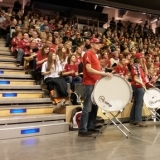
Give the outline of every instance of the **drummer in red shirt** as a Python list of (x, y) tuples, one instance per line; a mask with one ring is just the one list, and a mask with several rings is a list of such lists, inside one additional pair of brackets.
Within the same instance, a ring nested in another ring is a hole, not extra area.
[(119, 58), (119, 62), (117, 66), (115, 66), (113, 72), (111, 73), (117, 74), (123, 77), (124, 78), (128, 79), (128, 69), (126, 65), (126, 60), (123, 56), (122, 58)]
[(97, 132), (97, 130), (95, 130), (95, 124), (98, 108), (98, 106), (93, 104), (91, 100), (91, 95), (93, 91), (95, 83), (102, 77), (100, 76), (107, 76), (111, 77), (112, 75), (113, 74), (101, 72), (101, 68), (100, 63), (98, 59), (97, 53), (100, 49), (102, 46), (99, 39), (95, 38), (92, 38), (90, 41), (91, 48), (88, 50), (86, 52), (83, 57), (83, 76), (84, 94), (84, 98), (83, 109), (80, 123), (78, 136), (90, 136), (93, 132)]
[(148, 126), (144, 123), (142, 123), (142, 115), (143, 99), (144, 93), (146, 89), (146, 74), (148, 74), (148, 73), (143, 56), (141, 53), (137, 53), (135, 56), (134, 63), (131, 68), (131, 75), (132, 81), (131, 83), (133, 91), (134, 100), (132, 108), (130, 114), (130, 124), (136, 125), (136, 126), (140, 127), (144, 127)]

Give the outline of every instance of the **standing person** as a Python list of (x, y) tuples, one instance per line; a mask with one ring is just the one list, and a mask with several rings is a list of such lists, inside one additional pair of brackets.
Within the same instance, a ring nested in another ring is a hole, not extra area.
[(84, 94), (84, 101), (82, 114), (81, 119), (78, 136), (90, 136), (92, 133), (98, 131), (96, 130), (95, 129), (95, 122), (97, 114), (98, 108), (98, 106), (93, 104), (92, 105), (91, 97), (92, 91), (93, 93), (94, 86), (97, 80), (98, 80), (102, 77), (100, 76), (107, 76), (111, 77), (112, 75), (113, 74), (101, 72), (101, 68), (100, 63), (98, 59), (97, 52), (100, 50), (101, 46), (99, 39), (95, 38), (93, 38), (90, 40), (91, 48), (84, 54), (83, 59), (83, 76)]
[(137, 53), (135, 56), (134, 63), (131, 68), (131, 77), (132, 81), (131, 83), (133, 91), (134, 99), (133, 105), (130, 114), (130, 124), (136, 125), (136, 126), (140, 127), (144, 127), (148, 126), (144, 123), (142, 123), (142, 114), (143, 100), (144, 92), (146, 89), (146, 74), (148, 74), (148, 73), (143, 56), (141, 53)]
[(19, 12), (19, 9), (20, 11), (22, 7), (21, 0), (17, 0), (14, 2), (13, 11), (17, 13)]

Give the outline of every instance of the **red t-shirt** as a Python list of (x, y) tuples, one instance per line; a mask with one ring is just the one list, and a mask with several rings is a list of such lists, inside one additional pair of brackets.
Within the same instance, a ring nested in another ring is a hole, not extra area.
[(114, 69), (114, 73), (125, 76), (127, 75), (127, 67), (125, 66), (117, 65)]
[[(40, 61), (48, 57), (48, 55), (44, 55), (43, 57), (40, 51), (37, 52), (36, 62), (39, 61)], [(36, 69), (40, 67), (41, 66), (43, 65), (41, 64), (37, 65), (36, 64)]]
[(131, 70), (131, 76), (132, 80), (131, 84), (137, 88), (143, 88), (141, 87), (143, 86), (138, 83), (134, 81), (134, 77), (136, 74), (139, 78), (141, 82), (142, 81), (145, 85), (146, 83), (146, 76), (141, 66), (136, 65), (132, 65)]
[[(72, 71), (73, 69), (74, 72), (78, 72), (78, 65), (74, 64), (75, 65), (67, 64), (66, 64), (63, 71), (66, 72)], [(76, 75), (74, 74), (70, 74), (72, 75), (68, 75), (74, 77)]]
[(51, 52), (55, 53), (56, 49), (56, 45), (54, 43), (50, 48), (50, 52)]
[(76, 63), (77, 65), (82, 62), (82, 57), (76, 57)]
[(83, 84), (86, 85), (94, 85), (96, 82), (98, 80), (102, 77), (99, 75), (94, 74), (87, 72), (86, 65), (87, 64), (91, 64), (91, 67), (96, 70), (101, 71), (101, 68), (100, 63), (97, 56), (93, 51), (89, 50), (84, 54), (83, 59)]

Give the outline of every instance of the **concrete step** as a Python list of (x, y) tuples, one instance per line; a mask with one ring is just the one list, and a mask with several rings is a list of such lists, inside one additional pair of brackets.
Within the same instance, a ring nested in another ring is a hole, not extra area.
[(28, 80), (14, 79), (0, 79), (0, 86), (3, 85), (10, 85), (15, 86), (13, 85), (21, 86), (30, 85), (34, 85), (34, 80)]
[(32, 99), (37, 98), (41, 98), (43, 97), (43, 93), (45, 92), (41, 91), (37, 90), (39, 91), (34, 91), (22, 90), (24, 91), (17, 90), (3, 91), (1, 89), (0, 94), (0, 101), (4, 99), (8, 100), (8, 99), (12, 98), (12, 99), (14, 98), (15, 99), (19, 98), (18, 99), (22, 98), (22, 99), (26, 98), (24, 99), (29, 99), (34, 98)]
[(50, 98), (26, 98), (28, 99), (24, 98), (8, 98), (6, 101), (6, 98), (4, 98), (0, 100), (0, 105), (9, 104), (9, 105), (16, 104), (44, 104), (48, 103), (51, 104), (52, 103)]
[(0, 78), (8, 78), (21, 79), (32, 79), (32, 75), (28, 74), (0, 74)]
[[(16, 74), (18, 75), (14, 74), (0, 74), (0, 78), (8, 78), (21, 79), (32, 79), (32, 75), (28, 74)], [(2, 72), (1, 71), (1, 73), (2, 73)]]
[[(42, 104), (34, 104), (34, 107), (31, 106), (33, 106), (32, 103), (30, 107), (30, 104), (26, 104), (28, 105), (24, 105), (24, 106), (23, 108), (17, 107), (12, 107), (15, 106), (23, 106), (23, 105), (12, 105), (8, 105), (8, 107), (3, 105), (0, 105), (0, 117), (6, 117), (21, 116), (36, 115), (49, 114), (53, 114), (54, 110), (57, 106), (56, 105), (48, 104), (43, 104), (43, 107)], [(5, 106), (7, 108), (4, 108)], [(2, 106), (3, 108), (1, 108)]]
[(0, 47), (0, 50), (3, 51), (10, 51), (10, 48), (8, 47)]
[(48, 108), (52, 108), (56, 107), (56, 105), (50, 104), (46, 103), (48, 104), (37, 104), (39, 105), (35, 104), (31, 104), (27, 105), (29, 104), (23, 105), (25, 104), (20, 105), (22, 104), (18, 105), (17, 104), (13, 105), (2, 105), (4, 104), (0, 105), (0, 110), (4, 110), (17, 109), (37, 109), (41, 108), (39, 109)]
[(5, 42), (0, 42), (0, 47), (5, 47), (6, 43), (5, 45)]
[(9, 51), (1, 51), (0, 49), (0, 55), (8, 56), (12, 56), (12, 53)]
[(6, 75), (10, 74), (8, 75), (14, 75), (12, 74), (16, 75), (20, 75), (18, 74), (23, 75), (25, 74), (25, 71), (21, 70), (14, 70), (2, 69), (4, 70), (0, 69), (0, 76), (2, 73), (2, 75), (6, 74)]
[(17, 70), (21, 70), (25, 68), (22, 66), (17, 67), (15, 63), (13, 62), (0, 62), (0, 69), (4, 69), (3, 68), (14, 70), (12, 69)]
[(0, 139), (18, 138), (21, 137), (35, 136), (48, 134), (61, 133), (68, 132), (69, 130), (69, 123), (60, 121), (61, 122), (57, 122), (58, 121), (54, 122), (41, 122), (37, 123), (19, 124), (5, 125), (0, 127)]
[(38, 122), (53, 121), (57, 121), (61, 120), (64, 121), (65, 119), (65, 114), (43, 114), (41, 115), (28, 115), (20, 116), (4, 117), (0, 117), (0, 124), (12, 124), (21, 123)]
[(19, 90), (41, 90), (41, 85), (23, 85), (25, 86), (18, 85), (20, 86), (16, 85), (0, 85), (0, 90), (14, 90), (12, 89), (16, 90), (14, 89)]
[(10, 56), (0, 55), (0, 62), (16, 62), (16, 58), (12, 56)]

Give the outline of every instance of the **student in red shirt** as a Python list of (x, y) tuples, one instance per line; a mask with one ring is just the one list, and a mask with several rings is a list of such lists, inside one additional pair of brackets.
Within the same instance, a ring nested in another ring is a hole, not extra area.
[(127, 79), (127, 75), (128, 71), (126, 64), (126, 59), (124, 58), (119, 58), (119, 61), (118, 65), (114, 67), (113, 73), (116, 74), (117, 74)]
[(130, 124), (136, 125), (136, 126), (141, 127), (145, 127), (148, 126), (144, 123), (142, 123), (142, 114), (143, 100), (144, 92), (146, 89), (146, 74), (148, 74), (148, 73), (147, 69), (145, 65), (145, 61), (143, 59), (143, 55), (141, 53), (137, 53), (135, 56), (134, 63), (131, 68), (131, 75), (132, 81), (131, 83), (133, 91), (134, 99), (133, 105), (130, 114)]
[(33, 63), (33, 78), (35, 79), (36, 83), (36, 84), (40, 84), (41, 83), (41, 79), (42, 77), (41, 72), (42, 64), (47, 61), (49, 51), (49, 47), (48, 45), (44, 45), (41, 50), (37, 52), (37, 55), (34, 59), (32, 63)]
[(98, 108), (98, 106), (93, 104), (92, 103), (91, 99), (91, 95), (93, 91), (95, 83), (102, 77), (100, 76), (107, 76), (111, 77), (112, 75), (113, 74), (101, 72), (101, 68), (100, 63), (98, 59), (97, 53), (100, 49), (102, 46), (99, 39), (95, 38), (92, 38), (90, 41), (91, 48), (84, 54), (83, 59), (83, 76), (84, 94), (84, 98), (83, 109), (80, 124), (78, 136), (90, 136), (93, 132), (97, 132), (97, 130), (95, 130), (95, 122), (97, 114)]
[(74, 85), (77, 83), (82, 83), (82, 78), (79, 76), (78, 71), (78, 64), (76, 64), (76, 59), (75, 54), (74, 56), (73, 54), (69, 56), (67, 61), (69, 62), (66, 64), (62, 73), (62, 76), (65, 76), (65, 80), (68, 84), (69, 82), (71, 86), (71, 90), (74, 91)]

